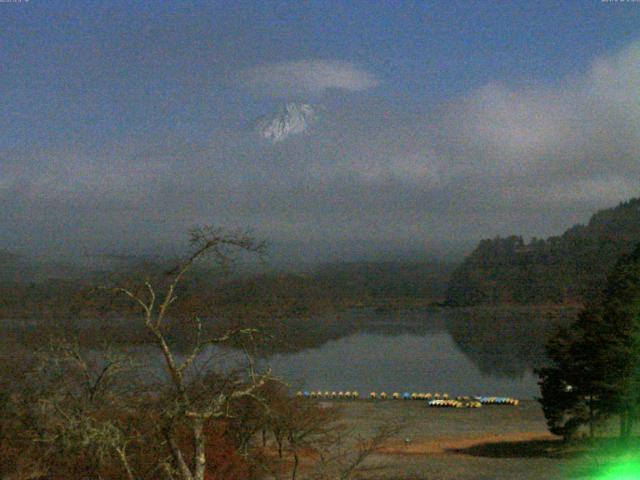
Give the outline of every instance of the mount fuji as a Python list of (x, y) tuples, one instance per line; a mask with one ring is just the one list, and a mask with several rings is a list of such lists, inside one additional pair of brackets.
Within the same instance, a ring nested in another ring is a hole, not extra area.
[(317, 108), (310, 104), (304, 103), (287, 103), (279, 108), (274, 114), (262, 118), (257, 122), (256, 129), (258, 133), (261, 137), (274, 143), (280, 142), (293, 135), (296, 135), (308, 130), (312, 124), (316, 122), (319, 117)]

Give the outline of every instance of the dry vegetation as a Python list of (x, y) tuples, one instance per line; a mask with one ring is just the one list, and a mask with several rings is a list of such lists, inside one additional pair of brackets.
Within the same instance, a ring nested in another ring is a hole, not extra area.
[[(147, 279), (140, 285), (115, 284), (104, 291), (131, 302), (129, 335), (145, 335), (144, 343), (153, 347), (150, 355), (134, 355), (107, 335), (98, 349), (95, 340), (59, 330), (32, 332), (28, 347), (9, 331), (2, 349), (0, 412), (0, 477), (7, 480), (85, 478), (195, 480), (269, 478), (353, 478), (366, 458), (379, 448), (392, 431), (383, 429), (369, 438), (356, 439), (341, 426), (337, 410), (290, 397), (285, 387), (267, 371), (258, 371), (252, 358), (257, 343), (264, 340), (259, 330), (247, 327), (206, 329), (198, 316), (170, 318), (169, 311), (178, 300), (178, 287), (198, 259), (209, 254), (218, 265), (227, 265), (236, 251), (260, 254), (262, 246), (246, 234), (205, 228), (192, 232), (192, 254), (161, 278)], [(235, 369), (217, 370), (206, 362), (210, 346), (230, 344), (244, 352), (244, 362)]]

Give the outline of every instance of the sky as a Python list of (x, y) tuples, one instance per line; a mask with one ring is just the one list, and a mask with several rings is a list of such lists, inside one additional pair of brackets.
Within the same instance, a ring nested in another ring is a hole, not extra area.
[[(39, 255), (68, 255), (100, 253), (152, 253), (184, 244), (188, 228), (201, 224), (248, 228), (273, 244), (274, 257), (292, 260), (345, 260), (393, 255), (436, 255), (469, 250), (479, 239), (512, 234), (542, 237), (558, 234), (596, 211), (640, 195), (640, 3), (616, 1), (526, 1), (316, 2), (21, 0), (0, 4), (0, 248)], [(257, 135), (256, 122), (289, 102), (307, 102), (318, 112), (318, 120), (303, 131), (274, 144)]]

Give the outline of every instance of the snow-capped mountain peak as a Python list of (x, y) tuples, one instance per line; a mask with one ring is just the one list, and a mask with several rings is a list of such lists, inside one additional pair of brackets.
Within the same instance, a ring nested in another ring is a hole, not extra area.
[(317, 120), (318, 116), (316, 108), (310, 104), (302, 103), (287, 103), (281, 107), (271, 116), (265, 117), (260, 120), (257, 125), (257, 132), (264, 138), (274, 143), (281, 141), (292, 135), (299, 134), (305, 131)]

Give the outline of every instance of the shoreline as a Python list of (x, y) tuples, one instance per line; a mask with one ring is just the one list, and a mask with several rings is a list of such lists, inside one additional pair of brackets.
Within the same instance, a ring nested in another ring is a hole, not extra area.
[(341, 409), (343, 421), (354, 437), (371, 435), (379, 425), (402, 427), (402, 431), (386, 442), (367, 462), (364, 474), (360, 478), (370, 480), (412, 479), (471, 480), (482, 478), (500, 480), (539, 480), (543, 473), (545, 479), (562, 479), (567, 468), (573, 464), (572, 458), (559, 458), (556, 453), (562, 441), (548, 432), (541, 409), (534, 400), (524, 400), (518, 407), (484, 406), (478, 409), (440, 409), (428, 408), (421, 402), (355, 402), (347, 404)]

